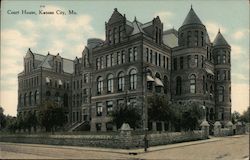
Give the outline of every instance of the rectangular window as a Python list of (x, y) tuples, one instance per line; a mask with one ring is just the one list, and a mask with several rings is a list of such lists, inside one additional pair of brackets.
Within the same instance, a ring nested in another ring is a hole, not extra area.
[(167, 57), (163, 56), (163, 67), (166, 68), (166, 58)]
[(110, 67), (111, 66), (111, 62), (110, 55), (106, 55), (106, 67)]
[(111, 66), (114, 66), (115, 65), (114, 56), (115, 55), (111, 54)]
[(155, 53), (155, 65), (157, 65), (158, 59), (157, 60), (158, 56), (157, 52), (155, 52)]
[(180, 57), (180, 69), (183, 69), (183, 57)]
[(149, 50), (150, 49), (146, 48), (146, 61), (149, 62)]
[(187, 59), (188, 57), (188, 68), (191, 68), (191, 55), (188, 55)]
[(232, 72), (228, 71), (228, 80), (232, 79), (231, 78), (231, 73)]
[(109, 30), (108, 33), (109, 42), (111, 45), (112, 39), (111, 30)]
[(118, 65), (121, 64), (121, 53), (119, 52), (117, 52), (117, 63)]
[(153, 63), (153, 52), (154, 51), (150, 50), (150, 56), (149, 60), (150, 58), (150, 63)]
[(217, 80), (220, 80), (220, 71), (217, 71), (217, 75), (216, 73), (217, 77)]
[(107, 111), (107, 115), (111, 115), (113, 110), (113, 101), (107, 101), (106, 103)]
[(117, 102), (118, 107), (123, 107), (121, 106), (125, 105), (125, 103), (124, 99), (118, 99)]
[(137, 52), (137, 47), (134, 47), (133, 50), (134, 61), (137, 61), (138, 51)]
[(195, 55), (195, 66), (198, 67), (198, 55)]
[(219, 54), (217, 57), (217, 64), (220, 64), (221, 62), (221, 56)]
[(227, 56), (223, 55), (223, 61), (222, 61), (224, 65), (226, 62), (226, 57)]
[(177, 70), (177, 58), (174, 58), (174, 62), (173, 66), (174, 68), (172, 69)]
[(159, 54), (158, 57), (159, 60), (158, 65), (161, 66), (161, 54)]
[(198, 46), (198, 31), (195, 31), (195, 35), (194, 39), (195, 37), (194, 44), (196, 46)]
[(98, 116), (102, 116), (103, 108), (102, 103), (97, 103), (96, 105), (97, 109), (96, 114)]
[(100, 66), (102, 70), (104, 67), (104, 61), (102, 56), (100, 59)]
[(126, 51), (122, 50), (122, 58), (121, 62), (122, 64), (125, 63), (125, 52)]
[(170, 69), (169, 64), (169, 58), (167, 56), (167, 70), (169, 70)]
[(128, 49), (129, 55), (129, 62), (132, 62), (133, 60), (133, 55), (132, 48), (130, 48)]
[(202, 69), (204, 66), (204, 56), (202, 56)]
[(119, 39), (119, 42), (121, 42), (122, 35), (121, 37), (122, 33), (122, 26), (119, 26), (119, 32), (118, 30), (119, 34), (119, 37), (118, 35)]
[(129, 98), (129, 105), (133, 107), (137, 106), (136, 105), (136, 98)]

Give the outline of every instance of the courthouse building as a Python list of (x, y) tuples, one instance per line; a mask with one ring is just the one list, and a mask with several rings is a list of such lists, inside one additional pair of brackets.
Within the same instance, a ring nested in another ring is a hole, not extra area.
[(179, 30), (171, 29), (163, 31), (163, 24), (158, 16), (151, 21), (146, 23), (139, 22), (136, 18), (131, 22), (115, 8), (109, 20), (105, 24), (105, 40), (94, 38), (88, 39), (87, 45), (82, 53), (82, 57), (74, 60), (69, 60), (61, 57), (60, 54), (55, 55), (47, 54), (46, 56), (35, 53), (29, 49), (24, 58), (24, 71), (18, 75), (18, 114), (24, 115), (29, 112), (36, 112), (39, 105), (44, 101), (50, 99), (55, 101), (61, 106), (66, 108), (70, 125), (74, 128), (89, 123), (91, 131), (105, 131), (114, 129), (111, 114), (117, 107), (125, 105), (136, 107), (142, 116), (143, 124), (147, 124), (147, 97), (157, 94), (165, 97), (168, 102), (183, 104), (193, 101), (197, 102), (206, 107), (206, 115), (207, 120), (212, 121), (219, 120), (223, 122), (230, 120), (231, 112), (231, 67), (230, 56), (231, 48), (230, 46), (219, 31), (214, 41), (211, 42), (205, 26), (196, 14), (192, 8), (191, 8)]

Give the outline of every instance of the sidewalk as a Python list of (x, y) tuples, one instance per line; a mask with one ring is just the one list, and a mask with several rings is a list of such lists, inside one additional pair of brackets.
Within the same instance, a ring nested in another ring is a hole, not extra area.
[[(112, 153), (129, 154), (133, 154), (133, 155), (145, 153), (144, 150), (144, 148), (136, 149), (123, 149), (107, 148), (89, 147), (70, 146), (62, 146), (52, 145), (36, 144), (32, 144), (18, 143), (19, 145), (26, 146), (38, 147), (49, 148), (56, 148), (61, 149), (59, 148), (66, 149), (78, 150), (86, 151), (90, 151), (107, 152)], [(214, 138), (203, 140), (187, 142), (172, 144), (157, 146), (155, 146), (149, 147), (147, 152), (151, 152), (156, 151), (169, 149), (183, 147), (187, 146), (200, 144), (204, 143), (208, 143), (218, 141), (222, 140), (221, 139), (221, 137), (212, 137)], [(15, 143), (4, 142), (0, 142), (0, 144), (16, 145), (15, 144)]]

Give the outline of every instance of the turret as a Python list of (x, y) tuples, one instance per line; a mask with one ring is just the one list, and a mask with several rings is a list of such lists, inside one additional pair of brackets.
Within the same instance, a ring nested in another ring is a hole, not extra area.
[(229, 121), (231, 118), (231, 56), (231, 48), (223, 36), (219, 31), (213, 43), (213, 49), (212, 51), (214, 56), (215, 68), (215, 73), (216, 77), (215, 82), (215, 88), (216, 100), (215, 98), (216, 105), (216, 109), (218, 114), (216, 115), (218, 120), (225, 122)]
[(205, 27), (199, 18), (196, 14), (191, 5), (191, 8), (182, 25), (179, 29), (178, 32), (178, 42), (179, 46), (188, 47), (204, 47), (205, 45), (207, 33)]

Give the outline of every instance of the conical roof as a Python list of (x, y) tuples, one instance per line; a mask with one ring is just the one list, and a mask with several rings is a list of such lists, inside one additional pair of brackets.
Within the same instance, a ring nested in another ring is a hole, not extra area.
[(201, 20), (199, 18), (194, 11), (192, 7), (191, 8), (182, 25), (182, 26), (190, 24), (202, 24)]
[(221, 31), (219, 31), (213, 43), (214, 46), (226, 46), (224, 45), (228, 46), (229, 46), (229, 45), (223, 36), (220, 32)]

